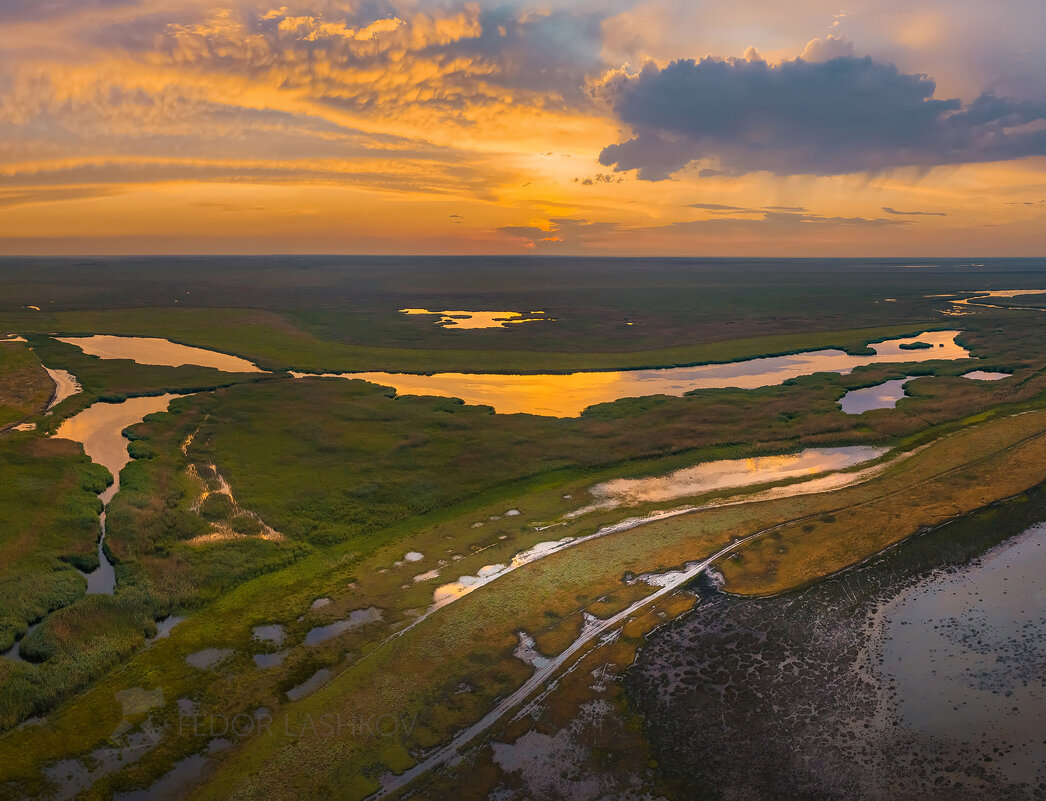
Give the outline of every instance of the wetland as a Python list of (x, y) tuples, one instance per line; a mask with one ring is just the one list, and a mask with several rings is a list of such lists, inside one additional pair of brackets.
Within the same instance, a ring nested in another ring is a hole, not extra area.
[[(185, 260), (165, 275), (144, 259), (92, 265), (113, 279), (101, 293), (78, 262), (0, 264), (10, 280), (0, 363), (4, 429), (0, 441), (0, 794), (19, 799), (278, 799), (324, 798), (599, 799), (1033, 798), (1041, 796), (1044, 614), (1041, 591), (1046, 471), (1046, 321), (1029, 286), (1046, 284), (1046, 264), (1033, 260), (901, 262), (528, 259), (494, 280), (484, 260), (287, 259)], [(194, 720), (280, 721), (244, 736), (193, 734)], [(412, 721), (381, 734), (377, 721)]]

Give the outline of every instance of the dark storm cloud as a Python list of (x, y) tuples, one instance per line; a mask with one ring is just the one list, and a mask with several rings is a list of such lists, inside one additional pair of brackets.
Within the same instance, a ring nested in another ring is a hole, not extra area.
[(618, 75), (609, 79), (602, 88), (616, 116), (635, 131), (634, 139), (604, 148), (599, 161), (618, 170), (638, 169), (641, 179), (660, 180), (696, 161), (707, 160), (730, 175), (766, 170), (773, 173), (831, 175), (905, 167), (1005, 160), (1046, 154), (1046, 129), (1038, 122), (1046, 119), (1046, 102), (1020, 102), (986, 93), (964, 107), (958, 99), (934, 99), (935, 82), (927, 76), (901, 73), (896, 67), (864, 58), (843, 57), (816, 64), (799, 59), (772, 66), (761, 60), (680, 60), (661, 68), (649, 63), (637, 76)]
[(936, 212), (913, 210), (915, 211), (905, 211), (897, 210), (891, 207), (885, 206), (881, 209), (888, 214), (902, 216), (949, 216), (944, 212)]

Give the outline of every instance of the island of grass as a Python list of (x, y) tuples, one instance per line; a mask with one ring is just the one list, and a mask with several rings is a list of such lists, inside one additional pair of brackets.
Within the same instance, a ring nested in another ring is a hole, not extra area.
[(908, 343), (901, 343), (898, 347), (903, 350), (917, 350), (930, 349), (934, 346), (932, 344), (920, 341)]

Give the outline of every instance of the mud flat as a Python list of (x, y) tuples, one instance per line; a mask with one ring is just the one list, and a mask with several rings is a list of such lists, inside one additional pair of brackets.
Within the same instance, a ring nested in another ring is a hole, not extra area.
[(62, 369), (53, 369), (45, 367), (44, 368), (55, 383), (56, 388), (55, 393), (46, 409), (49, 411), (67, 398), (82, 392), (82, 388), (76, 378), (69, 371)]
[(972, 380), (987, 381), (993, 381), (1002, 380), (1006, 378), (1012, 377), (1012, 373), (976, 370), (963, 374), (961, 377)]
[(737, 598), (707, 588), (694, 612), (651, 635), (625, 681), (631, 706), (640, 713), (663, 777), (683, 797), (816, 799), (853, 798), (893, 800), (1039, 799), (1046, 785), (1046, 744), (1040, 724), (1046, 714), (1046, 596), (1037, 588), (1046, 557), (1046, 498), (1041, 488), (1027, 496), (913, 538), (868, 562), (801, 591), (768, 598)]

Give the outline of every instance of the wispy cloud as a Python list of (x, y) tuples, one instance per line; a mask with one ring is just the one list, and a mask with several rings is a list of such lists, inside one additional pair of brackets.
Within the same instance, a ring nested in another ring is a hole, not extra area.
[(888, 214), (900, 216), (949, 216), (944, 212), (920, 211), (919, 210), (909, 211), (900, 211), (888, 206), (883, 206), (882, 210)]

